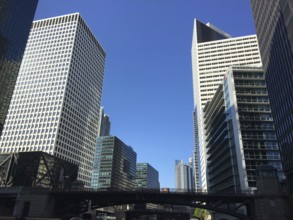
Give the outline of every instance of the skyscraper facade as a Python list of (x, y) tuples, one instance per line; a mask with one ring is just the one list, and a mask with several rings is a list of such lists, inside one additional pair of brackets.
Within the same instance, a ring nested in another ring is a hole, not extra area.
[(288, 181), (291, 193), (293, 190), (293, 111), (292, 113), (293, 105), (293, 2), (290, 0), (251, 0), (251, 2), (260, 49), (261, 56), (263, 63), (264, 72), (270, 98), (276, 131), (281, 153), (284, 170)]
[(216, 192), (236, 192), (242, 190), (256, 189), (257, 168), (264, 166), (273, 166), (278, 172), (279, 179), (283, 181), (284, 177), (279, 149), (278, 145), (267, 91), (263, 71), (260, 67), (242, 66), (232, 66), (228, 70), (224, 80), (224, 85), (220, 84), (212, 100), (206, 103), (204, 110), (204, 119), (206, 137), (207, 159), (207, 171), (209, 191)]
[(200, 180), (195, 180), (201, 182), (201, 188), (207, 190), (206, 167), (207, 167), (206, 160), (206, 153), (203, 123), (203, 109), (205, 105), (213, 96), (219, 85), (222, 81), (224, 75), (228, 67), (234, 64), (245, 65), (261, 65), (261, 61), (259, 53), (258, 45), (256, 36), (254, 35), (233, 38), (228, 34), (216, 27), (210, 24), (205, 24), (195, 19), (194, 26), (192, 48), (192, 61), (193, 81), (194, 103), (195, 114), (197, 118), (194, 122), (196, 122), (196, 127), (197, 131), (193, 133), (198, 136), (195, 137), (195, 150), (199, 155), (199, 161), (195, 161), (198, 163)]
[(0, 137), (2, 132), (8, 110), (16, 80), (27, 41), (35, 12), (39, 0), (24, 0), (20, 1), (16, 0), (6, 0), (0, 2)]
[(194, 139), (194, 143), (193, 160), (194, 183), (194, 187), (195, 191), (200, 190), (201, 186), (201, 179), (199, 175), (200, 171), (200, 165), (199, 163), (200, 159), (199, 155), (198, 132), (197, 113), (197, 111), (196, 106), (195, 108), (192, 114), (193, 114), (193, 125)]
[(149, 164), (147, 163), (137, 163), (136, 166), (136, 178), (135, 180), (137, 189), (158, 189), (160, 188), (159, 177), (159, 172)]
[(192, 166), (192, 164), (183, 164), (185, 163), (181, 160), (176, 160), (175, 163), (175, 173), (176, 189), (186, 191), (193, 191), (194, 189), (194, 178), (193, 174), (194, 174)]
[(97, 138), (97, 143), (95, 155), (94, 160), (94, 165), (92, 175), (91, 187), (95, 189), (116, 190), (135, 190), (136, 163), (137, 153), (129, 146), (122, 142), (121, 140), (114, 136), (102, 136)]
[(90, 186), (98, 125), (98, 121), (103, 80), (105, 57), (105, 52), (80, 15), (77, 13), (35, 21), (34, 20), (26, 47), (6, 121), (0, 141), (0, 153), (35, 151), (43, 151), (79, 165), (78, 179), (83, 181), (86, 186)]
[(102, 106), (100, 109), (99, 118), (98, 135), (99, 136), (108, 136), (110, 135), (110, 131), (111, 123), (108, 115), (106, 114), (104, 114), (104, 109)]

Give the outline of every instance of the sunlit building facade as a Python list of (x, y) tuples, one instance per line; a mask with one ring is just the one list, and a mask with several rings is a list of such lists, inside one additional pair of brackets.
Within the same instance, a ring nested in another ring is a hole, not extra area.
[(263, 70), (261, 68), (248, 66), (233, 66), (228, 69), (222, 84), (220, 84), (212, 100), (206, 103), (204, 110), (204, 119), (205, 131), (207, 154), (208, 190), (212, 192), (238, 192), (244, 190), (251, 190), (256, 189), (257, 168), (264, 166), (273, 166), (277, 171), (280, 182), (284, 177), (282, 166), (270, 104), (265, 82)]
[(193, 169), (192, 164), (186, 164), (182, 161), (184, 160), (176, 160), (175, 163), (175, 186), (177, 190), (184, 191), (193, 191), (194, 189), (194, 182)]
[(102, 106), (100, 109), (99, 118), (98, 135), (99, 136), (110, 136), (110, 132), (111, 124), (110, 119), (108, 115), (104, 113), (104, 109)]
[(78, 179), (84, 182), (86, 187), (90, 186), (98, 125), (98, 121), (103, 80), (105, 57), (105, 52), (80, 15), (77, 13), (35, 21), (34, 20), (27, 44), (9, 109), (6, 121), (0, 141), (0, 153), (6, 153), (36, 151), (41, 151), (51, 154), (75, 164), (79, 165)]
[(194, 132), (195, 138), (195, 152), (197, 152), (199, 161), (195, 161), (199, 175), (194, 175), (200, 177), (194, 181), (201, 183), (200, 188), (204, 190), (208, 189), (207, 182), (207, 173), (206, 169), (207, 165), (206, 160), (206, 152), (203, 122), (203, 109), (206, 103), (211, 100), (223, 78), (226, 71), (230, 66), (235, 64), (242, 65), (261, 65), (261, 62), (256, 35), (245, 36), (241, 37), (233, 37), (216, 27), (210, 24), (205, 24), (195, 19), (194, 24), (192, 47), (192, 62), (193, 82), (194, 106), (196, 119), (194, 118), (195, 127), (196, 131)]

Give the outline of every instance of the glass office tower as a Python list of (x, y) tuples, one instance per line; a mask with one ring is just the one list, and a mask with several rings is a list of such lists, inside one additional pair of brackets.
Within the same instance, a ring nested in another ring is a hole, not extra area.
[(103, 81), (105, 57), (105, 52), (80, 15), (76, 13), (57, 17), (34, 21), (29, 37), (7, 117), (0, 141), (0, 153), (6, 153), (36, 151), (43, 151), (73, 163), (79, 165), (78, 179), (83, 181), (86, 187), (90, 185), (98, 126), (98, 122)]
[(147, 163), (137, 163), (136, 166), (136, 178), (135, 180), (137, 189), (158, 189), (160, 188), (159, 177), (159, 172), (149, 164)]
[(91, 187), (95, 189), (108, 190), (135, 190), (136, 163), (137, 153), (129, 146), (122, 142), (121, 140), (114, 136), (102, 136), (97, 138), (96, 152), (94, 158), (94, 164), (92, 174), (92, 178)]
[(290, 192), (293, 193), (293, 110), (292, 112), (293, 106), (293, 2), (290, 0), (251, 0), (251, 2), (260, 49), (261, 56), (265, 73), (265, 77), (269, 94), (276, 131), (281, 153), (284, 170), (287, 177)]
[(0, 2), (0, 137), (2, 132), (12, 95), (16, 80), (27, 41), (35, 12), (39, 0), (5, 0)]

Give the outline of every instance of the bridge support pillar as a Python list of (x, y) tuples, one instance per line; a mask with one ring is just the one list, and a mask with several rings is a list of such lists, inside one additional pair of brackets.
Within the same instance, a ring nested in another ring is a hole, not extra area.
[(48, 191), (49, 190), (41, 189), (39, 190), (35, 188), (32, 189), (28, 188), (22, 188), (22, 189), (18, 194), (16, 200), (14, 209), (13, 214), (14, 217), (38, 217), (38, 218), (42, 217), (46, 218), (47, 217), (51, 217), (53, 213), (53, 204), (54, 200), (49, 196)]
[(277, 177), (277, 172), (275, 168), (270, 166), (261, 166), (257, 168), (256, 183), (257, 190), (255, 192), (255, 220), (276, 220), (274, 219), (283, 220), (288, 220), (292, 219), (290, 215), (289, 204), (289, 196), (284, 193)]
[(255, 220), (277, 220), (275, 219), (282, 220), (291, 220), (290, 211), (288, 206), (289, 202), (287, 197), (274, 195), (256, 195), (255, 202), (255, 210), (256, 208), (255, 216)]

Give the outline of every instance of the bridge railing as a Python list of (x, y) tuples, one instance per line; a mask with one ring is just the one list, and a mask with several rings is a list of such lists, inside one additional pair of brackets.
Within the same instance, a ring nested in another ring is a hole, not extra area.
[(235, 195), (254, 195), (254, 192), (250, 190), (233, 192), (214, 192), (203, 190), (188, 190), (175, 188), (171, 188), (151, 189), (141, 188), (130, 190), (126, 190), (115, 188), (100, 188), (96, 189), (90, 188), (70, 188), (72, 189), (65, 188), (67, 189), (59, 188), (53, 189), (38, 187), (0, 187), (0, 193), (16, 193), (20, 191), (24, 191), (33, 190), (34, 192), (39, 191), (46, 191), (48, 190), (52, 192), (106, 192), (135, 192), (162, 193), (182, 194), (213, 195), (230, 195), (228, 194)]
[(250, 190), (245, 190), (234, 192), (214, 192), (203, 190), (187, 190), (175, 188), (170, 188), (152, 189), (148, 189), (142, 188), (130, 190), (126, 190), (114, 188), (100, 188), (96, 189), (90, 188), (76, 188), (72, 189), (53, 189), (50, 191), (58, 192), (62, 192), (66, 191), (71, 192), (129, 192), (156, 193), (160, 193), (165, 194), (163, 193), (182, 194), (186, 194), (207, 195), (254, 195), (254, 192)]
[(17, 192), (21, 191), (22, 187), (0, 187), (0, 193), (19, 193)]

